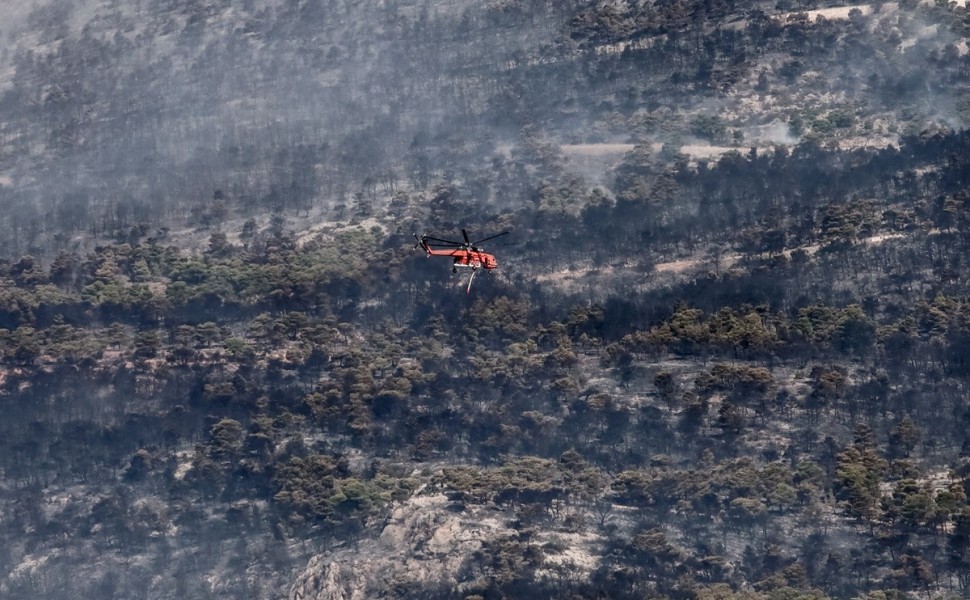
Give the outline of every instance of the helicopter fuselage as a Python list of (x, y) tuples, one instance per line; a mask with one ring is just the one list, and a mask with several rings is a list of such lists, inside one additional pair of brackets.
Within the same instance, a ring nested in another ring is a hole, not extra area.
[(508, 230), (476, 241), (472, 241), (465, 230), (461, 228), (463, 242), (433, 237), (426, 235), (414, 235), (420, 247), (424, 249), (428, 256), (446, 256), (452, 258), (453, 266), (452, 271), (457, 273), (458, 267), (472, 269), (465, 292), (470, 293), (471, 285), (476, 273), (481, 269), (491, 271), (498, 268), (498, 263), (494, 255), (485, 252), (479, 244), (509, 234)]
[(458, 268), (458, 267), (475, 269), (482, 268), (487, 270), (498, 269), (498, 264), (496, 258), (491, 254), (482, 251), (459, 249), (439, 249), (424, 247), (429, 256), (450, 256), (453, 260), (453, 267)]

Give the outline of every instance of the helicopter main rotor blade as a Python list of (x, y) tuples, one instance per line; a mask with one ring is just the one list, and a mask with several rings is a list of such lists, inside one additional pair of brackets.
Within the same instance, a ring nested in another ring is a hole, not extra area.
[(476, 241), (472, 243), (474, 245), (506, 235), (510, 233), (510, 231), (504, 231), (504, 232)]
[(462, 228), (461, 231), (463, 235), (465, 242), (466, 245), (472, 245), (472, 243), (469, 238), (464, 228)]
[(444, 243), (456, 246), (463, 246), (466, 244), (459, 242), (437, 238), (429, 236), (423, 236), (423, 239), (428, 240)]

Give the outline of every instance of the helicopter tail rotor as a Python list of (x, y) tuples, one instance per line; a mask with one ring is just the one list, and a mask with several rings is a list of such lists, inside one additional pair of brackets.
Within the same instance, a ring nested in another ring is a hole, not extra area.
[(429, 251), (426, 239), (427, 236), (423, 235), (419, 237), (416, 233), (412, 235), (414, 235), (416, 242), (412, 249), (416, 251), (419, 247), (427, 252)]

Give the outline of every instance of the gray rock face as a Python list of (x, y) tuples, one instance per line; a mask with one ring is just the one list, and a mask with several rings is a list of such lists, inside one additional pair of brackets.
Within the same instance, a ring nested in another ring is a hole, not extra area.
[[(289, 591), (289, 600), (361, 600), (386, 597), (389, 590), (416, 589), (449, 589), (460, 596), (487, 587), (490, 575), (480, 552), (486, 544), (501, 540), (517, 543), (522, 541), (520, 532), (510, 526), (508, 515), (494, 508), (479, 505), (455, 506), (442, 494), (413, 496), (393, 510), (379, 537), (362, 541), (356, 548), (348, 548), (312, 557)], [(536, 577), (560, 577), (564, 572), (581, 577), (589, 574), (598, 564), (593, 548), (602, 541), (594, 534), (547, 530), (530, 533), (533, 547), (557, 548), (543, 551), (540, 566), (535, 572)]]
[(499, 512), (478, 507), (462, 512), (451, 511), (449, 500), (442, 494), (413, 497), (393, 511), (379, 538), (362, 541), (356, 549), (344, 549), (311, 558), (289, 593), (290, 600), (361, 600), (383, 596), (384, 591), (400, 586), (433, 586), (444, 585), (455, 588), (461, 587), (461, 570), (466, 559), (482, 547), (483, 541), (517, 533), (505, 525)]

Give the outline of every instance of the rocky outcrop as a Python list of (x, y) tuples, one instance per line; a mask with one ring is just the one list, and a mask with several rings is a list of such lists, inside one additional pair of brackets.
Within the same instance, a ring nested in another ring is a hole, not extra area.
[[(414, 496), (393, 509), (378, 538), (362, 540), (355, 548), (343, 549), (312, 557), (289, 591), (289, 600), (361, 600), (394, 596), (393, 590), (446, 589), (461, 596), (483, 586), (481, 571), (470, 566), (470, 562), (481, 563), (476, 555), (487, 543), (502, 539), (516, 539), (520, 535), (506, 520), (507, 515), (495, 508), (453, 503), (443, 494)], [(588, 571), (595, 567), (596, 561), (589, 549), (594, 540), (588, 537), (544, 532), (533, 542), (540, 546), (554, 537), (561, 551), (544, 557), (543, 569), (555, 570), (567, 563), (570, 570)]]
[(446, 586), (459, 587), (463, 562), (482, 546), (483, 541), (515, 533), (504, 524), (501, 512), (478, 507), (471, 511), (456, 507), (442, 494), (413, 497), (393, 510), (379, 537), (362, 541), (355, 549), (345, 549), (313, 557), (290, 591), (289, 598), (293, 600), (361, 600), (383, 596), (387, 590), (401, 587)]

